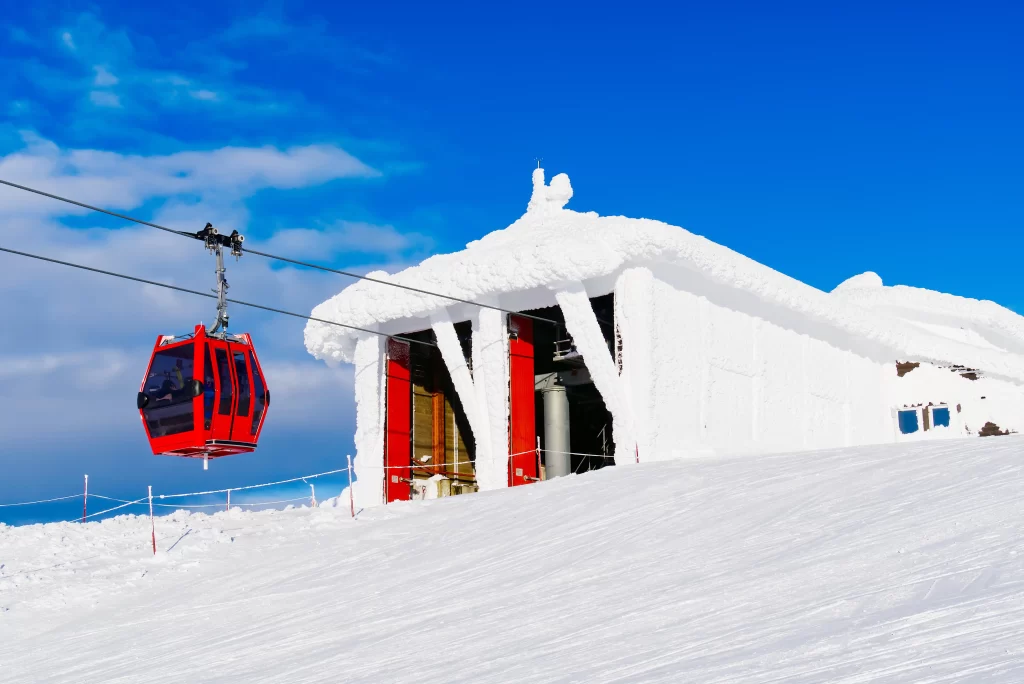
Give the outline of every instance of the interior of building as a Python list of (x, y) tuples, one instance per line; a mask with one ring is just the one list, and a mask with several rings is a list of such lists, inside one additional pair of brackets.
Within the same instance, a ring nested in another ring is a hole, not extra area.
[[(398, 413), (407, 409), (389, 406), (388, 415), (391, 425), (385, 425), (388, 436), (386, 448), (389, 469), (388, 500), (408, 499), (423, 491), (433, 477), (440, 497), (476, 491), (475, 451), (471, 428), (440, 352), (436, 347), (417, 344), (407, 344), (408, 382), (388, 376), (391, 385), (386, 398), (392, 404), (400, 394), (408, 394), (408, 432), (395, 425), (403, 419)], [(471, 327), (468, 321), (455, 325), (468, 363)], [(434, 334), (430, 329), (401, 336), (409, 339), (435, 343)], [(408, 471), (398, 466), (408, 464)]]
[[(557, 324), (515, 315), (509, 316), (510, 394), (509, 453), (513, 455), (509, 470), (509, 486), (612, 466), (612, 418), (591, 379), (586, 362), (567, 333), (559, 306), (522, 312)], [(385, 487), (387, 501), (468, 493), (477, 490), (474, 442), (470, 426), (440, 351), (435, 347), (391, 339), (388, 349), (385, 464), (388, 468)], [(613, 294), (590, 300), (611, 353), (616, 359)], [(471, 324), (467, 320), (454, 325), (468, 365), (470, 361)], [(425, 330), (400, 336), (413, 340), (435, 343), (433, 331)], [(534, 450), (539, 442), (543, 454), (538, 461)]]
[[(541, 442), (545, 478), (597, 469), (612, 464), (612, 420), (601, 396), (591, 379), (583, 356), (578, 353), (565, 329), (563, 314), (557, 306), (523, 312), (557, 321), (560, 325), (538, 324), (534, 325), (535, 401), (536, 430)], [(600, 325), (610, 352), (615, 356), (614, 313), (613, 294), (591, 299), (591, 304)]]

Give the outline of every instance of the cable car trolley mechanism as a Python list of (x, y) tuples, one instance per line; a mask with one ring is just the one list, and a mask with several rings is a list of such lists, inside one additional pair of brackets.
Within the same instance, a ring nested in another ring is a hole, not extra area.
[(236, 231), (222, 236), (210, 223), (195, 235), (217, 259), (217, 319), (211, 327), (197, 325), (192, 333), (182, 336), (161, 335), (156, 340), (147, 372), (137, 397), (137, 405), (153, 454), (202, 458), (206, 470), (208, 459), (255, 451), (269, 404), (269, 391), (249, 333), (233, 334), (228, 333), (227, 292), (223, 251), (226, 247), (236, 259), (241, 256), (244, 237)]

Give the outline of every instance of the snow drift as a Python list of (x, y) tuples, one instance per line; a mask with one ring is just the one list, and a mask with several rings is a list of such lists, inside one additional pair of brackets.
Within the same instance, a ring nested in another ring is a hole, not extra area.
[(398, 504), (366, 511), (354, 523), (344, 506), (260, 513), (176, 514), (156, 520), (160, 555), (150, 556), (148, 519), (128, 516), (90, 524), (52, 524), (0, 529), (0, 682), (512, 682), (771, 682), (1024, 681), (1024, 494), (1023, 438), (1007, 437), (732, 459), (642, 464), (474, 496)]

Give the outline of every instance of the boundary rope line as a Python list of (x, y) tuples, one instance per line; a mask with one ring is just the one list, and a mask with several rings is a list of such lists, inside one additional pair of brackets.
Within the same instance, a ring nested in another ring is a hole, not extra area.
[(347, 472), (348, 468), (343, 468), (310, 475), (303, 476), (275, 482), (213, 490), (198, 492), (171, 494), (154, 495), (153, 499), (161, 499), (180, 498), (190, 496), (208, 495), (212, 494), (225, 493), (229, 491), (235, 492), (301, 481), (307, 478), (314, 478), (343, 472)]
[(234, 503), (232, 503), (232, 507), (237, 506), (253, 506), (268, 505), (284, 503), (289, 503), (297, 501), (309, 501), (311, 497), (307, 496), (292, 499), (264, 502)]
[[(154, 495), (154, 499), (170, 499), (228, 493), (268, 487), (302, 481), (309, 479), (346, 472), (349, 468), (342, 468), (323, 472), (272, 482), (213, 490), (194, 492)], [(475, 459), (442, 464), (424, 463), (414, 463), (407, 465), (390, 466), (386, 465), (380, 467), (384, 470), (397, 469), (420, 470), (469, 464), (477, 464)], [(84, 518), (89, 518), (132, 505), (140, 504), (147, 501), (148, 497), (131, 501), (99, 494), (89, 493), (88, 497), (119, 503), (116, 507), (89, 514)], [(0, 504), (0, 508), (5, 508), (41, 504), (80, 498), (85, 496), (81, 493), (71, 495), (33, 501)], [(291, 499), (266, 502), (253, 502), (232, 504), (232, 506), (256, 506), (307, 500), (308, 496)], [(550, 453), (602, 458), (613, 458), (615, 456), (577, 452), (569, 452), (541, 449), (540, 453)], [(188, 508), (222, 507), (222, 504), (163, 504), (154, 502), (154, 506)], [(524, 455), (537, 453), (537, 448), (508, 455), (507, 460)]]
[(35, 501), (23, 502), (0, 504), (0, 508), (12, 507), (47, 503), (83, 497), (83, 494), (79, 493), (78, 494)]
[(135, 501), (130, 501), (115, 507), (83, 516), (82, 520), (97, 516), (127, 507), (127, 506), (141, 504), (148, 499), (144, 497)]
[[(296, 501), (309, 501), (311, 497), (307, 495), (300, 497), (284, 500), (252, 502), (233, 502), (230, 506), (256, 506), (295, 502)], [(172, 504), (158, 503), (154, 502), (154, 506), (179, 509), (188, 508), (213, 508), (224, 509), (225, 504), (221, 503), (205, 504)], [(89, 495), (96, 498), (128, 504), (138, 503), (125, 500), (99, 495)]]
[[(243, 502), (232, 502), (230, 507), (243, 506), (256, 506), (271, 505), (301, 501), (309, 502), (311, 497), (307, 494), (306, 496), (283, 500), (241, 503)], [(166, 508), (184, 509), (191, 508), (216, 508), (221, 510), (225, 510), (225, 504), (162, 504), (154, 502), (153, 506), (158, 506)]]
[[(286, 484), (349, 471), (347, 467), (339, 469), (272, 482), (215, 490), (196, 492), (154, 495), (153, 499), (168, 499), (207, 495), (248, 490)], [(85, 518), (96, 516), (131, 505), (139, 504), (148, 501), (147, 497), (131, 501), (90, 492), (89, 497), (123, 504), (113, 508), (89, 514)], [(0, 507), (11, 507), (46, 503), (84, 497), (80, 493), (68, 496), (34, 501), (0, 504)], [(308, 495), (294, 499), (271, 502), (238, 503), (232, 505), (262, 505), (272, 503), (282, 503), (290, 501), (309, 500)], [(154, 506), (174, 506), (174, 504), (162, 504), (154, 503)], [(200, 505), (181, 505), (177, 507), (197, 507)], [(210, 504), (210, 506), (221, 507), (221, 504)]]
[[(474, 306), (490, 309), (539, 321), (558, 326), (557, 321), (542, 317), (510, 310), (470, 300), (442, 294), (410, 286), (378, 279), (364, 275), (280, 256), (242, 247), (242, 251), (266, 258), (371, 282)], [(124, 214), (115, 212), (33, 188), (0, 179), (0, 184), (118, 218), (181, 236), (197, 239), (194, 233), (176, 230)]]

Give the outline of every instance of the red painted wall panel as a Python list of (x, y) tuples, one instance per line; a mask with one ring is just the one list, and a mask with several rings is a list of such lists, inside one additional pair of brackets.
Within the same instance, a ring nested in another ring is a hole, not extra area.
[(510, 319), (510, 415), (509, 444), (511, 456), (509, 466), (509, 486), (516, 486), (528, 483), (539, 477), (538, 464), (536, 453), (536, 435), (534, 389), (535, 385), (534, 370), (533, 320), (512, 315)]
[(409, 344), (389, 338), (386, 366), (386, 406), (385, 473), (384, 484), (385, 502), (410, 499), (411, 487), (408, 481), (411, 477), (411, 372)]

